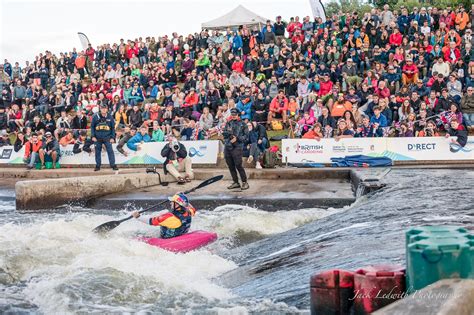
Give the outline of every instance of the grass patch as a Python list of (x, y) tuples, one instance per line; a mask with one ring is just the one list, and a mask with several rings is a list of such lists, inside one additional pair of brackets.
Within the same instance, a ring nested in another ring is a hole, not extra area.
[[(284, 136), (284, 135), (288, 136), (289, 131), (288, 129), (284, 129), (282, 130), (273, 130), (267, 131), (267, 132), (269, 139), (276, 136)], [(278, 146), (281, 151), (281, 141), (270, 141), (270, 146)]]

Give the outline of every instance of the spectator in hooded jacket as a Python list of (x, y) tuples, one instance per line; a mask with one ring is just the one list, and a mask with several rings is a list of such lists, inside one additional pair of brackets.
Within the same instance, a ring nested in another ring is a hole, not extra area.
[(274, 119), (282, 119), (283, 123), (286, 124), (287, 122), (288, 99), (284, 94), (284, 90), (280, 90), (278, 94), (272, 101), (270, 104), (268, 116), (267, 121), (267, 126), (269, 126)]
[(151, 142), (151, 139), (148, 133), (148, 129), (147, 126), (143, 125), (144, 126), (141, 126), (138, 133), (129, 140), (128, 139), (127, 146), (128, 148), (133, 151), (137, 151), (141, 150), (143, 143), (150, 142)]
[(241, 99), (236, 105), (237, 109), (239, 110), (241, 119), (244, 120), (250, 121), (252, 118), (252, 110), (251, 112), (252, 106), (252, 101), (251, 101), (249, 96), (246, 95), (241, 98)]

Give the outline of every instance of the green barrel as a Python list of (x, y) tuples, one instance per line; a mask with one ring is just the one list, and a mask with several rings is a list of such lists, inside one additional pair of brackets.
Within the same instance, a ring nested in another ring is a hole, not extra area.
[(407, 287), (409, 291), (414, 290), (418, 290), (441, 279), (452, 278), (469, 278), (474, 279), (474, 241), (471, 236), (467, 237), (431, 237), (408, 244), (407, 257)]
[(416, 227), (409, 229), (406, 233), (406, 248), (408, 249), (409, 244), (415, 241), (423, 239), (435, 237), (438, 238), (454, 237), (469, 235), (467, 230), (461, 226), (440, 225), (438, 226), (424, 226)]

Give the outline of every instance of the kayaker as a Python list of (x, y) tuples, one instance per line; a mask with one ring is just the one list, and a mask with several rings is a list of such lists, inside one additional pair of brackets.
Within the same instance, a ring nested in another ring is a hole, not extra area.
[(160, 234), (161, 238), (171, 238), (182, 235), (187, 233), (191, 225), (192, 217), (196, 214), (196, 209), (190, 204), (186, 195), (182, 193), (179, 193), (167, 199), (171, 202), (171, 210), (167, 213), (154, 217), (142, 217), (138, 211), (134, 211), (131, 215), (135, 218), (146, 224), (156, 226), (160, 226), (161, 231)]

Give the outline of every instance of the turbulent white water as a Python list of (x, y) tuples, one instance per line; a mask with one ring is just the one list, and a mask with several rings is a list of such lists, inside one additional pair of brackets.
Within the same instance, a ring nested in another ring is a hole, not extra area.
[(219, 256), (219, 252), (242, 242), (251, 242), (269, 235), (286, 231), (341, 210), (308, 209), (295, 211), (285, 211), (270, 213), (242, 206), (228, 206), (209, 211), (200, 212), (193, 223), (193, 229), (213, 230), (219, 234), (219, 241), (205, 249), (185, 254), (174, 254), (134, 240), (136, 234), (157, 235), (158, 229), (136, 221), (130, 221), (117, 228), (105, 239), (90, 232), (97, 225), (125, 214), (98, 215), (92, 212), (84, 213), (46, 214), (19, 214), (13, 211), (13, 202), (0, 203), (0, 312), (34, 310), (43, 313), (114, 312), (133, 312), (137, 311), (186, 313), (190, 310), (207, 313), (224, 314), (235, 314), (258, 313), (263, 310), (278, 313), (294, 313), (299, 311), (282, 303), (274, 303), (269, 300), (251, 301), (242, 301), (227, 289), (214, 283), (214, 278), (235, 268), (236, 264)]

